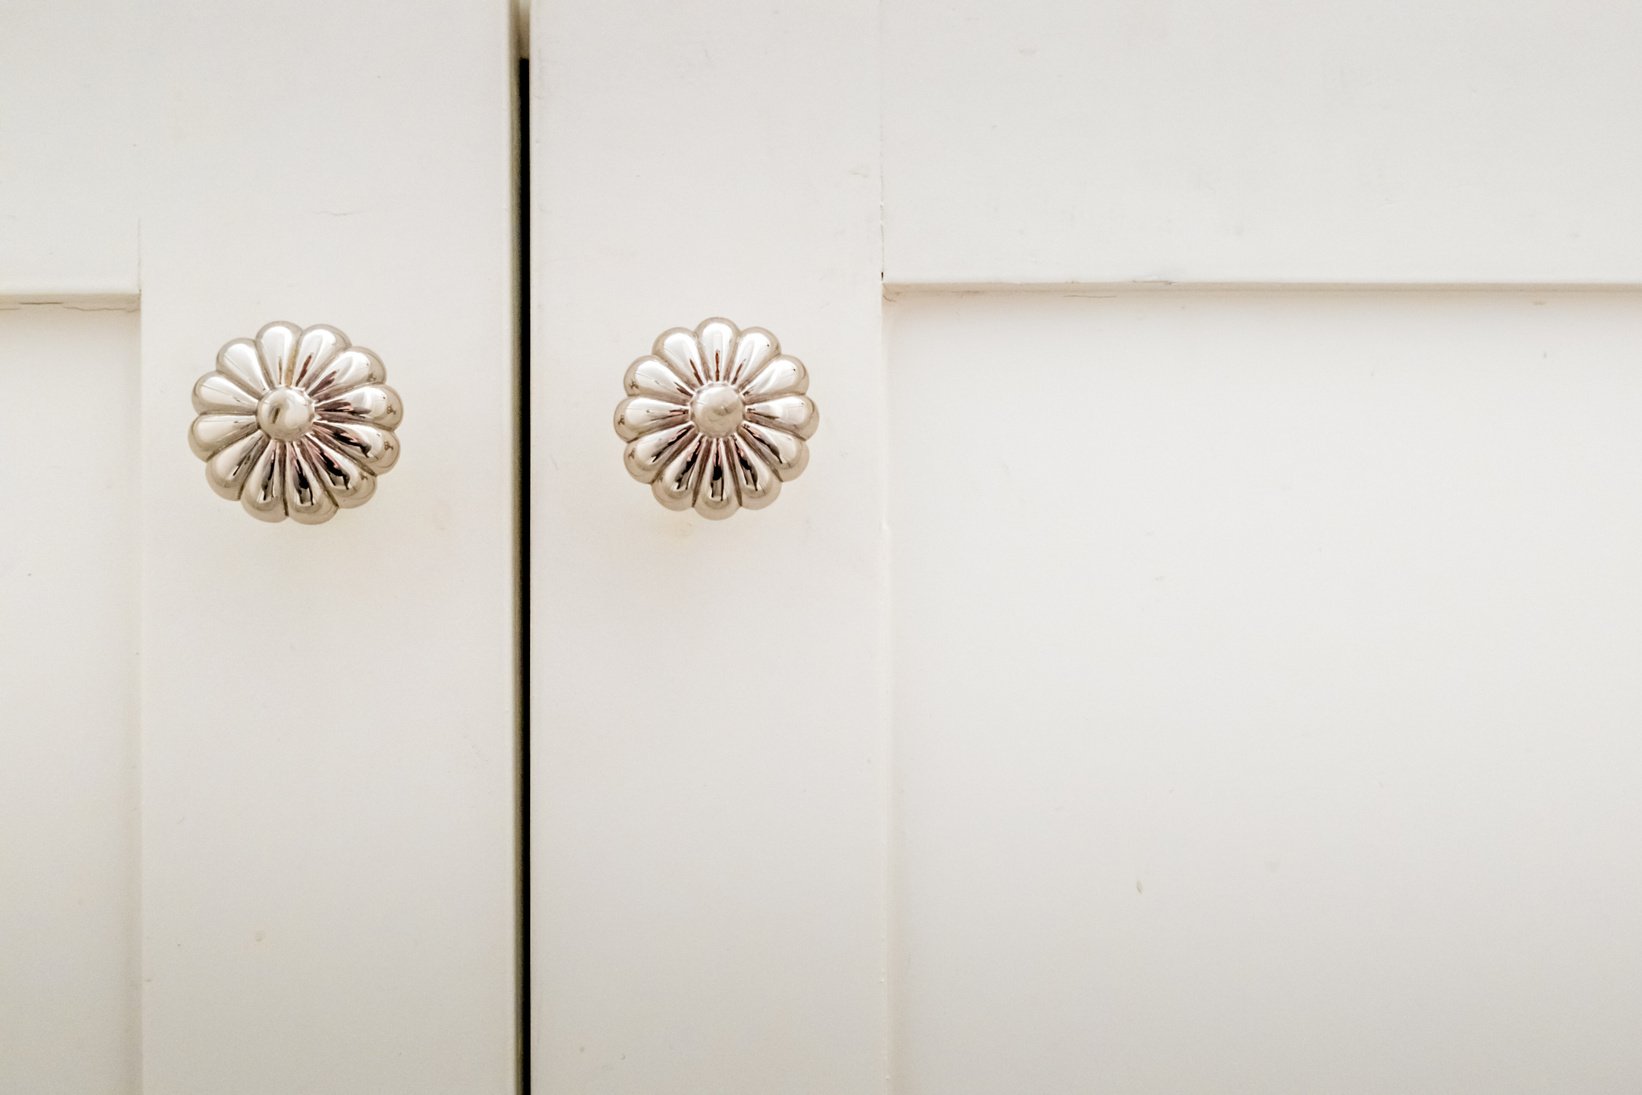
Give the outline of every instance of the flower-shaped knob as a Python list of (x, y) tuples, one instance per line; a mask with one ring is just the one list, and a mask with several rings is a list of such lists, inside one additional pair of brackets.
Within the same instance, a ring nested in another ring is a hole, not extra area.
[(274, 523), (288, 517), (305, 524), (323, 523), (340, 509), (363, 505), (374, 493), (376, 476), (393, 467), (400, 449), (394, 432), (404, 416), (399, 394), (385, 384), (385, 367), (372, 351), (352, 345), (342, 331), (323, 325), (305, 328), (276, 321), (263, 327), (253, 339), (233, 339), (219, 351), (215, 370), (201, 377), (193, 389), (194, 418), (189, 435), (191, 448), (206, 464), (207, 482), (223, 498), (239, 501), (254, 517)]
[(710, 318), (691, 331), (680, 327), (664, 332), (656, 341), (651, 354), (634, 361), (625, 374), (626, 397), (615, 410), (615, 430), (627, 444), (624, 463), (634, 479), (651, 484), (656, 499), (671, 510), (693, 509), (707, 518), (726, 519), (740, 508), (759, 509), (773, 503), (783, 483), (797, 478), (807, 465), (807, 442), (818, 426), (817, 408), (807, 396), (808, 377), (802, 362), (782, 353), (774, 335), (758, 327), (740, 330), (727, 319)]

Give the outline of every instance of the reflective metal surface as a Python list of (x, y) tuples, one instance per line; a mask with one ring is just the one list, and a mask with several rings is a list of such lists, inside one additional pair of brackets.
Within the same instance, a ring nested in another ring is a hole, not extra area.
[(215, 370), (201, 377), (193, 389), (194, 420), (188, 436), (192, 450), (206, 463), (206, 479), (221, 497), (238, 501), (256, 518), (274, 523), (288, 517), (305, 524), (321, 524), (342, 509), (363, 505), (374, 493), (376, 476), (391, 469), (399, 456), (395, 429), (404, 417), (400, 396), (385, 384), (385, 367), (372, 351), (352, 346), (342, 331), (323, 325), (305, 328), (276, 321), (263, 327), (254, 339), (234, 339), (220, 349)]
[(808, 374), (800, 361), (782, 353), (774, 335), (760, 328), (737, 329), (729, 320), (711, 317), (692, 331), (676, 327), (658, 336), (651, 354), (634, 361), (625, 375), (626, 398), (617, 406), (614, 422), (617, 434), (626, 442), (625, 464), (632, 477), (650, 485), (657, 500), (671, 510), (694, 509), (704, 517), (722, 520), (741, 508), (760, 509), (774, 502), (783, 483), (799, 477), (808, 462), (807, 442), (818, 426), (817, 408), (807, 396)]

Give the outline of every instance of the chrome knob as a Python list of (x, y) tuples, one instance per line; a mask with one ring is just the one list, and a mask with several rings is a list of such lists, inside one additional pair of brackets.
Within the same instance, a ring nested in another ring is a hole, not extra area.
[(342, 331), (322, 325), (305, 328), (276, 321), (263, 327), (254, 339), (236, 338), (220, 348), (215, 369), (201, 377), (193, 389), (194, 420), (188, 434), (192, 450), (204, 461), (207, 481), (221, 497), (239, 501), (252, 516), (275, 523), (289, 517), (305, 525), (326, 522), (340, 509), (363, 505), (374, 493), (376, 476), (394, 467), (399, 451), (395, 430), (404, 416), (400, 396), (385, 384), (385, 367), (372, 351), (352, 345)]
[(774, 502), (783, 483), (799, 477), (808, 462), (807, 444), (818, 426), (817, 408), (807, 395), (808, 375), (801, 361), (782, 353), (774, 334), (757, 327), (740, 330), (727, 319), (709, 318), (693, 331), (676, 327), (657, 337), (651, 354), (633, 361), (625, 376), (626, 397), (615, 410), (615, 432), (626, 442), (625, 465), (634, 479), (650, 484), (657, 501), (671, 510), (693, 509), (706, 518), (725, 519), (741, 508), (760, 509)]

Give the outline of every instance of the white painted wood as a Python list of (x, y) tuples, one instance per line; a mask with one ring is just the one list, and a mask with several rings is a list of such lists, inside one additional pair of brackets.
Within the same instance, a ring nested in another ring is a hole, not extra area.
[[(540, 5), (533, 15), (533, 134), (532, 975), (534, 1089), (538, 1092), (866, 1093), (886, 1089), (886, 567), (882, 489), (876, 4), (868, 0), (777, 6), (741, 0)], [(822, 419), (809, 470), (769, 509), (715, 525), (661, 509), (625, 472), (610, 421), (625, 367), (664, 329), (716, 315), (771, 328), (810, 368)]]
[[(142, 717), (143, 1081), (151, 1093), (513, 1092), (515, 1083), (514, 346), (511, 99), (515, 79), (510, 0), (346, 4), (296, 0), (279, 4), (211, 8), (160, 2), (143, 9)], [(407, 406), (402, 458), (367, 506), (319, 527), (262, 525), (212, 494), (185, 442), (191, 385), (224, 341), (276, 318), (333, 323), (380, 353)]]
[(1413, 0), (1364, 4), (1253, 0), (1021, 0), (885, 0), (884, 165), (887, 276), (892, 283), (1253, 282), (1642, 282), (1642, 128), (1634, 123), (1642, 7), (1625, 0)]
[(77, 0), (72, 4), (43, 0), (0, 0), (0, 298), (61, 299), (68, 297), (132, 296), (136, 291), (138, 237), (133, 29), (134, 9), (129, 0)]
[(135, 461), (138, 330), (134, 313), (38, 307), (0, 310), (0, 459), (0, 506), (11, 520), (0, 540), (0, 1091), (70, 1095), (113, 1095), (137, 1090), (137, 1007), (137, 564), (131, 549), (138, 525)]
[(889, 307), (896, 693), (897, 1093), (1622, 1090), (1642, 1080), (1642, 873), (1638, 872), (1642, 609), (1642, 433), (1642, 298), (1633, 293), (1218, 293), (1137, 290), (1112, 296), (912, 295)]

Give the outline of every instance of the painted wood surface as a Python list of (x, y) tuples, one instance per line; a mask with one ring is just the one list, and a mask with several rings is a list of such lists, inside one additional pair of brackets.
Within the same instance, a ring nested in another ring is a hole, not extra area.
[[(1635, 869), (1642, 633), (1641, 518), (1641, 297), (1634, 293), (1238, 292), (1138, 291), (1110, 295), (926, 294), (889, 306), (895, 687), (896, 1093), (1092, 1092), (1625, 1090), (1641, 1077), (1642, 873)], [(953, 422), (973, 422), (985, 437), (953, 475)]]
[(1313, 3), (1306, 0), (1024, 0), (884, 0), (884, 134), (885, 268), (890, 283), (979, 285), (1156, 281), (1267, 283), (1642, 283), (1642, 132), (1632, 114), (1637, 95), (1635, 44), (1642, 36), (1642, 9), (1627, 0), (1402, 0), (1372, 4)]
[(135, 81), (137, 54), (133, 37), (138, 19), (132, 0), (77, 0), (72, 5), (44, 0), (7, 0), (0, 4), (0, 299), (54, 300), (135, 296), (138, 283), (138, 114), (141, 92)]
[[(510, 0), (343, 4), (304, 1), (233, 9), (164, 2), (145, 8), (141, 447), (143, 1087), (146, 1092), (513, 1092), (516, 1074), (514, 357), (513, 54)], [(261, 524), (210, 491), (186, 442), (190, 387), (224, 342), (274, 319), (333, 324), (380, 354), (407, 407), (400, 460), (367, 506), (318, 527)]]
[[(532, 17), (533, 490), (532, 607), (532, 927), (533, 1076), (536, 1092), (877, 1092), (886, 1086), (887, 555), (884, 537), (875, 2), (787, 5), (699, 0), (667, 5), (622, 1), (538, 6)], [(717, 315), (770, 329), (809, 366), (822, 419), (807, 472), (771, 508), (715, 524), (664, 510), (625, 473), (611, 418), (625, 369), (665, 329)]]
[(58, 307), (0, 308), (0, 465), (0, 502), (11, 521), (0, 541), (0, 1091), (118, 1095), (136, 1090), (138, 1063), (138, 836), (138, 562), (132, 547), (139, 526), (135, 404), (139, 385), (137, 316), (130, 310), (87, 311)]

